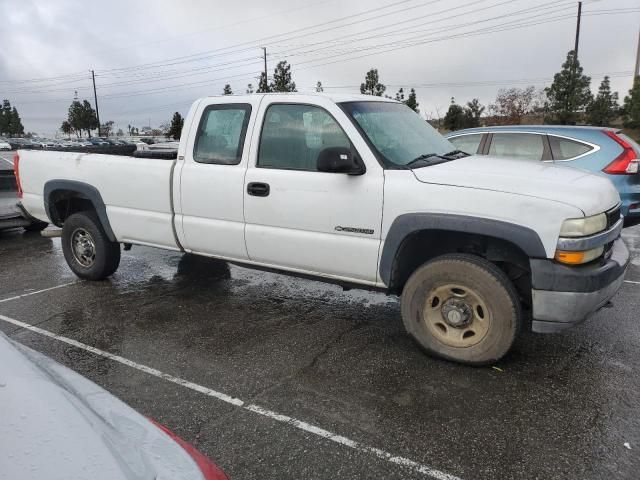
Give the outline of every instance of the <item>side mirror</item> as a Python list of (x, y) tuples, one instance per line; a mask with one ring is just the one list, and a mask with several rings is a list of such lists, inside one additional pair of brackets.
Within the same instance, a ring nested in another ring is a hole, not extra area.
[(360, 159), (352, 153), (351, 149), (343, 147), (331, 147), (321, 150), (317, 158), (317, 170), (321, 172), (338, 173), (344, 173), (350, 175), (361, 175), (365, 173), (365, 168)]

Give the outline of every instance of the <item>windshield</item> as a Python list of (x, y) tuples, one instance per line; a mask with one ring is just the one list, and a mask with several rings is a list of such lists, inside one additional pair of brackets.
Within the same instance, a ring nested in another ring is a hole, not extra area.
[(389, 166), (406, 166), (421, 157), (445, 155), (456, 150), (454, 146), (417, 114), (407, 106), (399, 103), (368, 101), (361, 102), (350, 102), (341, 104), (342, 108), (347, 112), (362, 130), (372, 145), (383, 158)]

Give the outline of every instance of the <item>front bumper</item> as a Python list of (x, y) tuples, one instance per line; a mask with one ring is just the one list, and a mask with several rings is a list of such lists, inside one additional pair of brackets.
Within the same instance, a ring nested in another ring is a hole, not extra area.
[(629, 261), (629, 253), (623, 239), (619, 238), (614, 241), (610, 258), (602, 263), (577, 267), (565, 266), (550, 260), (531, 259), (532, 277), (532, 306), (533, 312), (532, 331), (540, 333), (553, 333), (581, 323), (607, 303), (616, 293), (622, 284)]

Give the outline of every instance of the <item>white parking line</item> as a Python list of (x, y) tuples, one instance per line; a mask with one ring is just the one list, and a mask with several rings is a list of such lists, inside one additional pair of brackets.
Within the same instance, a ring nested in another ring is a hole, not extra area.
[(634, 281), (628, 280), (624, 280), (624, 283), (635, 284), (636, 284), (640, 285), (640, 281)]
[(1, 158), (12, 166), (14, 166), (14, 165), (13, 161), (8, 159), (3, 156), (0, 156), (0, 158)]
[(61, 288), (79, 283), (79, 281), (75, 281), (55, 286), (23, 294), (3, 299), (0, 299), (0, 303), (6, 302), (19, 299), (25, 297)]
[(0, 320), (56, 340), (114, 361), (167, 381), (217, 399), (229, 404), (285, 424), (335, 443), (376, 457), (383, 460), (431, 477), (437, 480), (461, 480), (460, 478), (404, 457), (396, 456), (383, 450), (365, 445), (358, 442), (297, 419), (266, 409), (254, 404), (249, 404), (242, 400), (169, 374), (164, 373), (158, 370), (110, 353), (72, 339), (0, 314)]

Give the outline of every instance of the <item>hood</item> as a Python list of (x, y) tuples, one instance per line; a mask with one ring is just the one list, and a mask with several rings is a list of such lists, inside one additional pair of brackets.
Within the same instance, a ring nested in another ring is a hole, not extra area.
[(202, 480), (202, 475), (196, 464), (180, 446), (147, 419), (98, 386), (76, 373), (40, 354), (13, 342), (0, 333), (0, 463), (0, 478), (28, 480), (52, 479), (57, 480), (80, 479), (107, 480)]
[(483, 189), (540, 198), (559, 202), (579, 208), (587, 216), (603, 212), (613, 207), (620, 202), (619, 193), (608, 179), (579, 169), (563, 167), (546, 163), (526, 160), (474, 155), (445, 163), (412, 170), (418, 180), (424, 183), (444, 184), (468, 188)]

